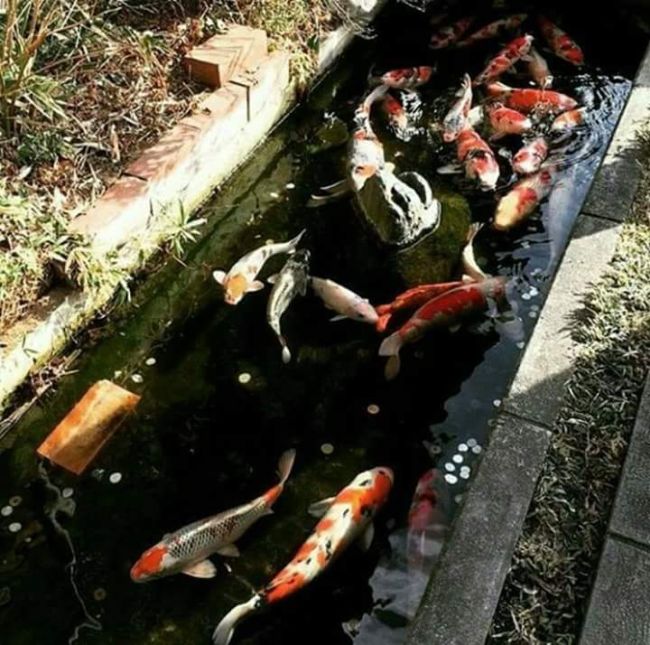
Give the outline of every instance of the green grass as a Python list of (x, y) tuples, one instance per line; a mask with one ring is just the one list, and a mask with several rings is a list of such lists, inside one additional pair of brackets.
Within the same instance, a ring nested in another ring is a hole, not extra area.
[(645, 172), (631, 216), (623, 226), (615, 256), (607, 273), (592, 289), (585, 302), (586, 317), (575, 323), (574, 336), (580, 347), (575, 372), (569, 382), (562, 412), (555, 426), (550, 448), (498, 607), (489, 643), (576, 644), (596, 571), (614, 496), (644, 381), (650, 367), (650, 191), (650, 131), (642, 136)]

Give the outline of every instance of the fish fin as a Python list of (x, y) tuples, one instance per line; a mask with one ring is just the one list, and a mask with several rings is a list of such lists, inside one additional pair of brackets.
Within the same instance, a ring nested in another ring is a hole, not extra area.
[(283, 343), (282, 352), (282, 361), (284, 364), (288, 364), (291, 360), (291, 353), (287, 345)]
[(314, 517), (322, 517), (327, 511), (331, 506), (335, 499), (335, 497), (329, 497), (313, 503), (308, 507), (308, 513)]
[(213, 645), (228, 645), (233, 637), (234, 630), (238, 623), (248, 615), (258, 609), (263, 603), (263, 597), (256, 593), (251, 599), (246, 602), (236, 606), (227, 613), (215, 629), (212, 636)]
[(462, 278), (462, 282), (467, 284), (476, 282), (476, 280), (469, 275), (467, 274), (463, 274)]
[(247, 290), (247, 292), (255, 292), (264, 289), (264, 283), (258, 280), (254, 280), (249, 286)]
[(272, 285), (276, 283), (279, 275), (278, 273), (272, 275), (267, 278), (267, 282)]
[(366, 529), (359, 539), (359, 544), (362, 550), (364, 551), (368, 551), (374, 539), (375, 530), (374, 528), (374, 524), (371, 522)]
[(391, 309), (392, 305), (390, 304), (382, 304), (384, 305), (379, 305), (375, 307), (376, 311), (378, 315), (383, 315), (391, 312)]
[(473, 242), (476, 236), (484, 226), (484, 223), (480, 222), (473, 222), (469, 227), (467, 236), (466, 241), (468, 244)]
[(296, 236), (287, 242), (287, 243), (292, 249), (290, 253), (294, 251), (298, 244), (300, 242), (306, 231), (306, 229), (301, 230)]
[(500, 132), (495, 132), (497, 133), (493, 133), (489, 138), (490, 143), (491, 142), (495, 142), (507, 136), (506, 133)]
[(386, 162), (384, 165), (384, 167), (388, 172), (393, 173), (395, 172), (396, 166), (393, 162)]
[(399, 355), (394, 355), (389, 358), (386, 364), (384, 372), (387, 381), (394, 380), (397, 376), (399, 374), (401, 363)]
[(469, 74), (465, 73), (461, 81), (461, 84), (459, 88), (455, 93), (456, 98), (460, 98), (464, 96), (464, 94), (468, 87), (471, 87), (472, 82)]
[(457, 164), (447, 164), (436, 169), (436, 173), (444, 175), (459, 174), (463, 172), (462, 167)]
[(280, 480), (280, 484), (284, 484), (287, 480), (290, 474), (294, 464), (296, 455), (296, 449), (289, 449), (282, 454), (279, 460), (277, 473)]
[(189, 576), (204, 579), (214, 578), (217, 572), (215, 565), (210, 560), (206, 559), (187, 567), (181, 572)]
[(321, 191), (330, 194), (343, 194), (351, 190), (349, 178), (345, 178), (338, 181), (320, 188)]
[(241, 554), (238, 548), (235, 544), (226, 544), (216, 551), (217, 553), (225, 557), (240, 557)]
[(455, 333), (459, 331), (461, 327), (461, 325), (459, 324), (454, 324), (449, 327), (449, 331), (452, 333)]
[(378, 319), (375, 325), (377, 332), (382, 333), (386, 330), (392, 318), (392, 314), (389, 310), (388, 312), (383, 314), (379, 315)]
[(334, 322), (344, 320), (348, 318), (347, 316), (341, 314), (337, 314), (339, 315), (333, 316), (334, 317), (330, 318), (330, 322)]
[(213, 271), (212, 275), (216, 282), (220, 284), (221, 286), (224, 282), (227, 274), (224, 271), (220, 270), (216, 270), (214, 271)]
[(398, 332), (396, 332), (384, 339), (380, 346), (379, 351), (379, 356), (396, 356), (399, 352), (401, 348), (402, 344), (402, 339)]

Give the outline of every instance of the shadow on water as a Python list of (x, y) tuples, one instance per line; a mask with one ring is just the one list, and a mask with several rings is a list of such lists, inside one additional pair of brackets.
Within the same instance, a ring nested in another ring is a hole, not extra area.
[[(364, 89), (368, 68), (431, 62), (422, 18), (403, 7), (378, 26), (378, 38), (358, 44), (304, 106), (279, 128), (230, 184), (206, 207), (207, 225), (204, 236), (187, 253), (183, 266), (172, 260), (138, 291), (134, 315), (110, 325), (101, 341), (79, 363), (76, 374), (62, 379), (56, 391), (33, 408), (3, 443), (0, 458), (0, 629), (5, 643), (202, 643), (221, 616), (284, 565), (315, 523), (305, 511), (311, 502), (334, 494), (360, 470), (377, 465), (390, 465), (397, 474), (394, 492), (378, 523), (378, 538), (366, 555), (353, 546), (316, 584), (240, 626), (237, 643), (398, 643), (420, 598), (441, 541), (488, 436), (489, 425), (517, 365), (524, 340), (511, 341), (492, 321), (480, 321), (454, 334), (434, 332), (405, 355), (399, 380), (385, 383), (374, 330), (349, 322), (335, 323), (312, 297), (296, 302), (282, 321), (296, 360), (283, 366), (277, 341), (265, 323), (266, 297), (251, 293), (236, 309), (225, 306), (210, 275), (267, 239), (283, 240), (306, 227), (306, 245), (313, 251), (313, 273), (337, 279), (376, 302), (388, 302), (403, 285), (364, 232), (348, 201), (311, 212), (303, 207), (314, 188), (341, 177), (345, 151), (337, 144), (337, 119), (346, 125)], [(569, 143), (584, 153), (566, 183), (571, 189), (542, 207), (542, 214), (509, 235), (481, 234), (476, 255), (489, 272), (516, 277), (512, 298), (525, 337), (531, 331), (551, 275), (630, 86), (628, 61), (610, 56), (574, 17), (568, 17), (596, 66), (578, 78), (558, 64), (558, 86), (592, 107), (593, 123)], [(243, 557), (230, 561), (231, 575), (218, 557), (218, 577), (210, 582), (177, 576), (146, 585), (133, 585), (127, 573), (136, 558), (164, 534), (196, 519), (252, 499), (275, 481), (276, 458), (291, 445), (299, 451), (295, 470), (273, 516), (262, 520), (239, 542)], [(79, 479), (36, 461), (34, 449), (91, 383), (106, 377), (144, 395), (136, 414), (126, 422), (87, 474)], [(423, 90), (421, 126), (408, 143), (394, 140), (377, 124), (390, 158), (431, 178), (448, 155), (426, 125), (440, 114), (467, 63), (463, 56), (440, 55), (440, 74)], [(415, 515), (408, 512), (418, 480), (435, 466), (439, 514), (426, 515), (438, 527), (414, 536)], [(488, 220), (494, 209), (494, 198), (470, 192), (454, 178), (436, 183), (440, 195), (461, 191), (470, 201), (473, 219)], [(467, 215), (448, 207), (442, 218), (450, 239), (464, 235)], [(471, 51), (473, 73), (492, 50)], [(454, 254), (440, 270), (457, 273), (456, 244)], [(321, 451), (324, 443), (334, 446), (331, 456)]]

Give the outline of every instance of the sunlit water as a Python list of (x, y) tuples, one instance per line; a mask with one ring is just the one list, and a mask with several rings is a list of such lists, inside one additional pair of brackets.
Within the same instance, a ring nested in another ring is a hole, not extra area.
[[(282, 365), (278, 343), (264, 321), (267, 292), (248, 295), (236, 309), (224, 305), (210, 274), (214, 268), (226, 268), (246, 251), (268, 239), (283, 240), (306, 227), (314, 274), (334, 278), (379, 303), (391, 301), (397, 290), (376, 265), (369, 268), (350, 241), (359, 229), (348, 201), (317, 210), (303, 208), (311, 191), (342, 176), (345, 149), (337, 144), (337, 124), (346, 124), (365, 89), (365, 78), (372, 63), (383, 68), (439, 61), (441, 71), (413, 104), (414, 130), (408, 142), (395, 140), (377, 117), (376, 127), (391, 159), (430, 178), (453, 156), (428, 125), (443, 113), (462, 71), (477, 72), (496, 45), (432, 56), (425, 48), (426, 25), (420, 15), (402, 7), (409, 28), (399, 28), (387, 18), (376, 39), (360, 43), (299, 112), (291, 116), (230, 185), (207, 206), (208, 229), (181, 264), (172, 261), (137, 294), (135, 315), (115, 323), (52, 395), (34, 407), (5, 441), (0, 465), (0, 640), (9, 645), (40, 643), (204, 643), (224, 612), (264, 583), (289, 560), (315, 523), (305, 510), (311, 502), (334, 494), (362, 469), (382, 464), (394, 468), (397, 480), (389, 503), (378, 519), (377, 539), (367, 554), (354, 547), (309, 589), (243, 623), (235, 638), (238, 643), (401, 643), (450, 524), (488, 439), (490, 425), (506, 391), (604, 147), (630, 88), (628, 61), (612, 55), (577, 19), (571, 23), (594, 64), (578, 75), (549, 56), (558, 87), (591, 108), (589, 122), (553, 153), (565, 162), (556, 190), (527, 224), (505, 235), (483, 230), (477, 242), (477, 258), (488, 272), (513, 277), (510, 295), (514, 315), (509, 321), (481, 319), (455, 333), (434, 333), (404, 352), (402, 372), (395, 382), (385, 383), (374, 330), (352, 322), (329, 323), (330, 314), (311, 296), (295, 303), (282, 322), (296, 358), (290, 366)], [(164, 534), (187, 523), (251, 499), (274, 483), (277, 457), (290, 446), (298, 450), (295, 470), (273, 516), (261, 520), (240, 542), (241, 558), (229, 561), (231, 574), (217, 556), (218, 578), (208, 581), (176, 576), (146, 585), (133, 585), (127, 573), (137, 557)], [(119, 431), (86, 474), (78, 478), (36, 460), (35, 448), (92, 382), (106, 377), (144, 395), (137, 412)], [(495, 196), (475, 192), (460, 178), (440, 179), (469, 198), (474, 220), (488, 221), (494, 210)], [(434, 468), (435, 506), (421, 505), (407, 518), (419, 479)], [(334, 123), (330, 139), (323, 140), (323, 123)]]

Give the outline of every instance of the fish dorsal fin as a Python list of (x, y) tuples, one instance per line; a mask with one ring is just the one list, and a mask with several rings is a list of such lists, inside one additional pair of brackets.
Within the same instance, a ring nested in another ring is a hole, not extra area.
[(238, 547), (234, 544), (226, 544), (217, 550), (217, 553), (225, 557), (238, 557), (241, 555)]
[(227, 274), (224, 271), (220, 270), (216, 270), (214, 271), (213, 271), (212, 275), (216, 282), (222, 285), (223, 285)]
[(215, 566), (211, 561), (206, 559), (185, 568), (182, 572), (183, 573), (189, 576), (198, 578), (207, 579), (215, 577), (217, 571)]
[(308, 513), (314, 517), (322, 517), (328, 510), (331, 506), (335, 499), (335, 497), (329, 497), (316, 502), (310, 505), (308, 509)]
[(276, 283), (279, 275), (278, 273), (272, 275), (267, 278), (267, 282), (272, 285)]
[(254, 292), (262, 290), (264, 288), (264, 284), (260, 281), (259, 280), (255, 280), (250, 283), (250, 284), (247, 289), (247, 292)]
[(359, 539), (359, 545), (363, 551), (367, 551), (370, 547), (374, 539), (374, 534), (375, 532), (373, 523), (370, 523), (364, 532)]

